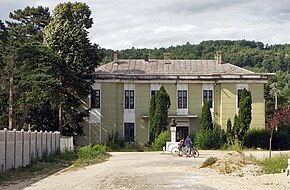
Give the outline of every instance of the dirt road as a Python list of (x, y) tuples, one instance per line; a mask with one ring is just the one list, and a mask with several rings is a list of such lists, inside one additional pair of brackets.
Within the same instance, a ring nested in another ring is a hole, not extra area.
[(205, 159), (220, 153), (212, 151), (202, 151), (199, 158), (172, 157), (171, 155), (162, 155), (158, 152), (130, 153), (111, 153), (112, 157), (107, 161), (103, 163), (79, 169), (75, 171), (69, 170), (50, 176), (26, 187), (25, 190), (39, 190), (43, 189), (72, 190), (121, 189), (123, 190), (127, 189), (188, 189), (208, 190), (223, 189), (252, 189), (259, 190), (276, 189), (282, 190), (290, 189), (290, 178), (283, 174), (255, 176), (247, 176), (241, 177), (219, 174), (215, 171), (211, 169), (200, 169), (198, 168)]

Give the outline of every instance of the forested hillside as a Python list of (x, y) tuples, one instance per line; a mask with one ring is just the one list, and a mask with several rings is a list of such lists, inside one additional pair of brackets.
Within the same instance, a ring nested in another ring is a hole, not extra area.
[[(119, 51), (119, 55), (120, 59), (130, 59), (143, 58), (145, 53), (150, 55), (150, 59), (163, 59), (163, 53), (170, 53), (170, 59), (214, 59), (214, 55), (216, 51), (222, 51), (222, 58), (223, 62), (227, 62), (256, 72), (265, 72), (276, 73), (276, 75), (270, 79), (267, 85), (265, 85), (265, 95), (267, 110), (266, 109), (267, 116), (267, 120), (271, 118), (274, 109), (273, 90), (278, 90), (279, 94), (278, 101), (279, 106), (281, 106), (289, 103), (290, 89), (289, 91), (290, 79), (289, 71), (290, 67), (290, 44), (278, 45), (266, 45), (261, 42), (242, 40), (233, 41), (231, 40), (218, 40), (214, 41), (204, 41), (199, 44), (193, 44), (187, 43), (183, 45), (172, 46), (167, 48), (143, 49), (137, 49), (133, 47), (132, 48)], [(103, 49), (105, 53), (103, 63), (105, 63), (112, 60), (114, 50), (107, 50)]]

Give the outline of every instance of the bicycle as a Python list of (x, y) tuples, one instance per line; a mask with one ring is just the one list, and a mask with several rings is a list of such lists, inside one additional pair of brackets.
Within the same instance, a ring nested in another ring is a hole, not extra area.
[[(187, 153), (187, 147), (182, 147), (181, 151), (177, 148), (179, 147), (174, 147), (173, 149), (172, 147), (171, 154), (171, 155), (175, 157), (179, 155), (180, 156), (184, 156), (182, 155), (188, 156)], [(190, 156), (194, 157), (196, 157), (194, 158), (199, 157), (199, 153), (197, 149), (194, 147), (190, 147)]]

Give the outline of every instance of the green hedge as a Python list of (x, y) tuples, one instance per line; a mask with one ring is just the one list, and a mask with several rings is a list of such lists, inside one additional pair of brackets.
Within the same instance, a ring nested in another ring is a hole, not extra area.
[(246, 134), (244, 140), (244, 146), (250, 148), (257, 148), (268, 149), (269, 147), (270, 132), (268, 130), (264, 129), (250, 129)]

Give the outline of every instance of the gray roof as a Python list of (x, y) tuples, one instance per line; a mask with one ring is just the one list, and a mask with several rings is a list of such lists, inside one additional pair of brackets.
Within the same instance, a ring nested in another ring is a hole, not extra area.
[(239, 67), (229, 63), (223, 63), (219, 64), (214, 60), (166, 60), (168, 61), (162, 60), (153, 60), (147, 61), (140, 59), (132, 59), (130, 60), (119, 60), (118, 63), (112, 62), (99, 66), (96, 70), (96, 74), (126, 74), (135, 75), (133, 74), (140, 75), (179, 75), (211, 75), (215, 74), (219, 75), (238, 74), (255, 74), (248, 70)]

